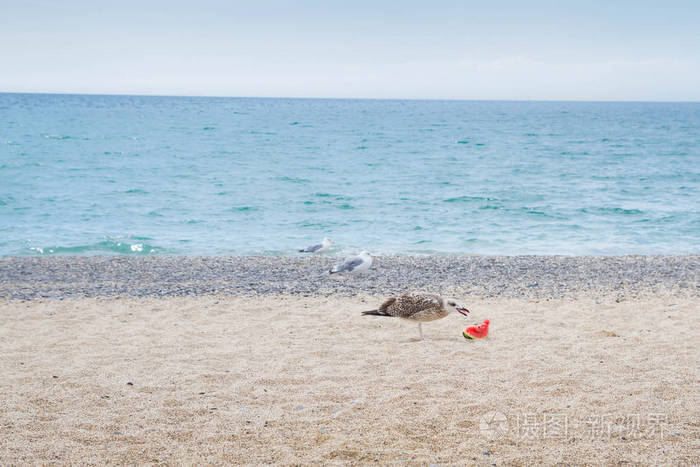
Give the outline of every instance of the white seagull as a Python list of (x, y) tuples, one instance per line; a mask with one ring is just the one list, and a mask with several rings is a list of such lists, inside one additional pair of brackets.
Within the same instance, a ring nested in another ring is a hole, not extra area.
[(300, 249), (299, 252), (306, 253), (321, 253), (327, 251), (334, 242), (330, 239), (328, 237), (324, 237), (321, 243), (309, 246), (303, 249)]
[(330, 274), (341, 273), (361, 273), (370, 269), (376, 257), (371, 255), (366, 251), (362, 251), (358, 256), (347, 257), (342, 263), (337, 264), (330, 270)]

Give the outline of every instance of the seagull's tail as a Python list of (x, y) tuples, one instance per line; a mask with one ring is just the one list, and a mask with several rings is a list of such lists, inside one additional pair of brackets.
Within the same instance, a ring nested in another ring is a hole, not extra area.
[(364, 311), (363, 310), (362, 315), (366, 315), (383, 316), (389, 317), (390, 315), (387, 313), (378, 309), (374, 309), (376, 310)]
[(330, 271), (329, 269), (329, 274), (331, 274), (331, 275), (339, 272), (339, 271), (331, 269)]
[(306, 252), (306, 250), (305, 249), (302, 249), (298, 250), (298, 252)]

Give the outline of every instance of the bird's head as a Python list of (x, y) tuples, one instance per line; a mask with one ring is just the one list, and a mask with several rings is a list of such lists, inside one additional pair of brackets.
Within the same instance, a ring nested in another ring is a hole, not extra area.
[(327, 244), (328, 245), (336, 243), (329, 238), (328, 237), (324, 237), (322, 241), (323, 244)]
[(449, 312), (455, 312), (460, 314), (466, 317), (468, 317), (469, 312), (470, 313), (468, 309), (458, 304), (456, 300), (451, 299), (447, 299), (445, 302), (445, 306)]

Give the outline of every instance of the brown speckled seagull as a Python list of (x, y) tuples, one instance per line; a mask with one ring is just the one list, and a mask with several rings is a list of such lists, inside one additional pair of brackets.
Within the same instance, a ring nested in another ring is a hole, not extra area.
[(432, 321), (443, 318), (452, 312), (459, 313), (468, 318), (469, 310), (457, 304), (455, 300), (443, 298), (437, 295), (427, 294), (420, 294), (412, 293), (389, 298), (377, 309), (363, 312), (362, 315), (369, 315), (389, 317), (396, 317), (416, 322), (418, 323), (420, 339), (423, 340), (422, 326), (422, 322)]

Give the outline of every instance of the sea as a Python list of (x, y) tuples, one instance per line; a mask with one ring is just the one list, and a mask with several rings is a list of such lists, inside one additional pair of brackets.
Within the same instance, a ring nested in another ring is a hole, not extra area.
[(24, 94), (0, 93), (0, 256), (103, 255), (298, 255), (297, 250), (329, 236), (335, 243), (329, 254), (341, 255), (364, 249), (379, 255), (533, 254), (596, 255), (700, 253), (700, 103), (644, 103), (306, 99)]

